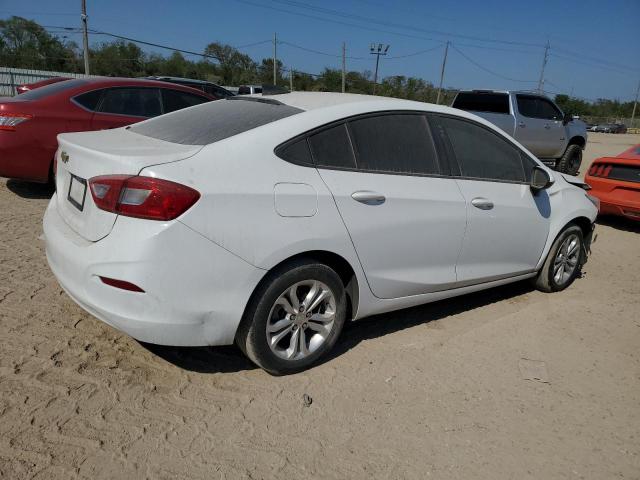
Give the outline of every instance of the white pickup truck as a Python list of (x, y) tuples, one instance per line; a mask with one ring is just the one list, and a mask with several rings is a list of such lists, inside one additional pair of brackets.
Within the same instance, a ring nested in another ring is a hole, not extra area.
[(582, 159), (582, 153), (586, 145), (587, 138), (586, 125), (581, 120), (573, 120), (571, 115), (563, 113), (558, 106), (547, 97), (529, 92), (486, 90), (459, 91), (453, 102), (452, 107), (471, 112), (491, 122), (512, 136), (545, 164), (563, 173), (577, 175)]

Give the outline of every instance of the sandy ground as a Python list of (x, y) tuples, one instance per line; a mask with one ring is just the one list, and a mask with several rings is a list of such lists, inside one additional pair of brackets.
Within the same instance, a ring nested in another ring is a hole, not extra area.
[[(38, 186), (0, 181), (0, 479), (266, 478), (549, 479), (640, 479), (640, 226), (613, 219), (602, 219), (585, 274), (563, 293), (543, 294), (518, 284), (365, 320), (347, 327), (333, 356), (317, 368), (291, 377), (275, 378), (251, 366), (235, 348), (172, 348), (144, 346), (86, 314), (62, 292), (46, 265), (41, 237), (41, 220), (50, 192)], [(615, 154), (640, 141), (640, 136), (593, 134), (586, 154), (588, 162), (601, 154)], [(313, 399), (306, 407), (304, 393)]]

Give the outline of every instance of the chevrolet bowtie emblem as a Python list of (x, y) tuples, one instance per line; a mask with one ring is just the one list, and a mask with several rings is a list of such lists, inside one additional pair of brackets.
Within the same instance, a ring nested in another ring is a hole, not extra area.
[(69, 155), (64, 151), (62, 151), (61, 154), (61, 161), (66, 164), (69, 160)]

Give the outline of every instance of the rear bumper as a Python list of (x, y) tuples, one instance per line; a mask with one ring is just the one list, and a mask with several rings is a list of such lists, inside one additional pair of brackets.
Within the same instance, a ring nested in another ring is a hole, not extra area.
[[(111, 233), (99, 242), (89, 242), (74, 232), (58, 213), (55, 194), (45, 212), (44, 223), (47, 260), (59, 283), (74, 301), (97, 318), (140, 341), (164, 345), (189, 346), (219, 345), (232, 344), (247, 301), (264, 272), (233, 255), (177, 221), (167, 223), (119, 217)], [(142, 288), (144, 293), (133, 292), (112, 287), (101, 282), (100, 276), (124, 280)]]
[(39, 142), (27, 137), (23, 133), (16, 131), (4, 131), (0, 130), (0, 177), (4, 177), (44, 183), (49, 180), (49, 173), (55, 152), (55, 147), (51, 148), (42, 147)]
[(621, 182), (588, 176), (585, 180), (593, 187), (588, 193), (596, 197), (600, 200), (600, 206), (599, 213), (623, 216), (635, 220), (640, 221), (640, 184), (629, 182)]

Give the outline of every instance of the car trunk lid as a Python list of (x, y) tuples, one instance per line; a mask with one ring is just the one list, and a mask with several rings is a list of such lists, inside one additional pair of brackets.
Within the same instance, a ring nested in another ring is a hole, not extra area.
[(98, 241), (110, 233), (117, 218), (116, 214), (99, 209), (94, 203), (89, 187), (89, 180), (95, 176), (121, 174), (135, 176), (145, 167), (177, 161), (190, 157), (200, 150), (201, 146), (175, 144), (137, 134), (122, 128), (109, 131), (62, 134), (58, 136), (59, 148), (56, 154), (56, 185), (58, 210), (70, 228), (88, 241)]

